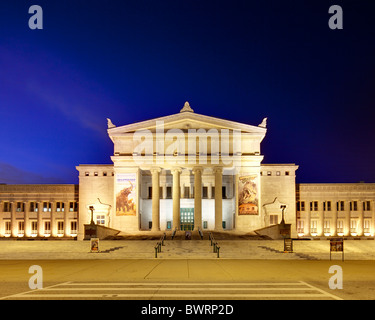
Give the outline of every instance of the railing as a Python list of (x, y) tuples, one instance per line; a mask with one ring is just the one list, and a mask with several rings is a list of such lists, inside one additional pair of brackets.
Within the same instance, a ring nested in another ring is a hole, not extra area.
[(164, 245), (164, 241), (166, 238), (166, 233), (164, 233), (160, 240), (156, 245), (154, 248), (155, 252), (155, 258), (157, 258), (157, 254), (161, 252), (162, 245), (163, 247)]
[(217, 258), (220, 258), (220, 246), (218, 246), (217, 240), (216, 242), (211, 232), (209, 234), (209, 238), (211, 242), (211, 246), (213, 246), (213, 253), (217, 253)]

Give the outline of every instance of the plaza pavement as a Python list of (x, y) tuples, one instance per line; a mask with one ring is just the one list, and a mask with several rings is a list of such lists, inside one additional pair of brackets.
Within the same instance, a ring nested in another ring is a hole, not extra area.
[[(0, 260), (60, 260), (67, 259), (71, 260), (78, 259), (155, 259), (155, 247), (158, 240), (99, 240), (99, 252), (90, 252), (90, 241), (56, 240), (58, 241), (37, 241), (5, 240), (0, 242)], [(328, 240), (313, 240), (309, 241), (303, 240), (293, 241), (293, 253), (284, 253), (284, 240), (218, 240), (219, 252), (220, 259), (284, 260), (330, 260), (330, 249)], [(165, 240), (161, 252), (157, 254), (157, 259), (217, 259), (217, 253), (213, 252), (210, 240)], [(375, 260), (375, 240), (344, 240), (344, 260)], [(332, 253), (332, 260), (342, 260), (342, 252)]]

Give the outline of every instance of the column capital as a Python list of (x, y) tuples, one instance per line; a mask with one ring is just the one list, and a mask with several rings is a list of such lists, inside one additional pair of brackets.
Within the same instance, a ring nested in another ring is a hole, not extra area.
[(213, 171), (215, 174), (218, 173), (222, 173), (223, 171), (223, 167), (213, 167)]
[(202, 173), (203, 171), (203, 167), (201, 166), (196, 166), (192, 168), (192, 173), (194, 174), (198, 173)]
[(152, 174), (159, 173), (161, 172), (161, 168), (159, 167), (151, 167), (150, 170)]
[(177, 173), (181, 173), (182, 172), (182, 168), (180, 167), (175, 167), (171, 168), (171, 172), (173, 176), (175, 174)]

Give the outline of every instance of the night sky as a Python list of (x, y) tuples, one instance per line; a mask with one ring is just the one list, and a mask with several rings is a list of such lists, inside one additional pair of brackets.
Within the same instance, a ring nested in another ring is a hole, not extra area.
[[(289, 0), (261, 1), (158, 0), (108, 1), (52, 0), (44, 1), (3, 0), (0, 8), (0, 183), (78, 183), (78, 172), (74, 167), (80, 164), (110, 164), (114, 146), (107, 134), (107, 116), (118, 126), (178, 113), (186, 100), (197, 113), (255, 125), (259, 125), (264, 117), (268, 117), (267, 134), (261, 145), (264, 163), (298, 163), (297, 182), (375, 182), (375, 1), (293, 1)], [(31, 30), (28, 25), (30, 5), (40, 5), (43, 10), (43, 30)], [(330, 6), (336, 4), (343, 8), (343, 29), (331, 30), (328, 25)]]

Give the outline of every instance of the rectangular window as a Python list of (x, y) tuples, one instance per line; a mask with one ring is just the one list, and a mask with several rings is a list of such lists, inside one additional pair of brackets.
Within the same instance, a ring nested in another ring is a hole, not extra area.
[(185, 186), (184, 189), (184, 198), (189, 198), (190, 196), (190, 188)]
[(211, 199), (214, 199), (215, 197), (215, 188), (213, 185), (211, 188)]
[(107, 176), (107, 172), (103, 172), (103, 176)]
[(163, 187), (161, 185), (159, 188), (159, 197), (160, 199), (164, 199), (163, 191)]
[(100, 225), (105, 225), (105, 215), (97, 215), (96, 218), (97, 224)]
[(56, 212), (64, 212), (65, 206), (63, 202), (56, 202)]
[(304, 234), (304, 220), (297, 220), (297, 232), (300, 233)]
[(310, 203), (310, 211), (318, 211), (318, 201), (313, 201), (311, 202)]
[(344, 221), (342, 220), (337, 220), (337, 233), (343, 233), (344, 227), (343, 229)]
[(208, 222), (207, 221), (203, 221), (203, 229), (207, 229), (208, 227)]
[(370, 230), (371, 220), (367, 219), (364, 219), (364, 223), (363, 225), (364, 229), (364, 233), (370, 233)]
[(152, 229), (152, 221), (149, 221), (149, 229)]
[(280, 171), (276, 171), (276, 176), (280, 176)]
[(171, 186), (167, 186), (166, 189), (167, 194), (166, 197), (168, 199), (172, 199), (172, 188)]
[(43, 212), (51, 212), (51, 203), (49, 202), (43, 202)]
[(4, 212), (10, 212), (11, 210), (11, 203), (9, 202), (4, 202)]
[(222, 199), (227, 199), (226, 192), (226, 186), (222, 186)]
[(35, 202), (30, 202), (29, 207), (29, 212), (35, 212)]
[(72, 235), (76, 235), (77, 233), (77, 221), (71, 221), (71, 223), (70, 228), (71, 226), (70, 233)]
[(24, 221), (19, 221), (18, 224), (18, 234), (24, 234)]
[(324, 233), (330, 233), (330, 220), (324, 220)]
[(324, 201), (323, 204), (323, 211), (331, 211), (331, 201)]
[(226, 221), (222, 221), (222, 228), (225, 229), (226, 229)]
[(285, 174), (287, 176), (289, 176), (289, 171), (286, 171)]
[(274, 225), (278, 224), (278, 215), (276, 215), (270, 214), (270, 225)]
[(64, 222), (62, 221), (58, 221), (57, 224), (57, 234), (61, 235), (64, 234)]
[(172, 226), (172, 222), (171, 221), (167, 221), (167, 230), (170, 230)]
[(337, 204), (337, 211), (344, 211), (345, 207), (344, 201), (338, 201)]
[(5, 224), (5, 233), (6, 235), (10, 235), (11, 233), (11, 223), (10, 221), (6, 221)]
[(51, 222), (49, 221), (45, 221), (44, 226), (44, 233), (45, 235), (49, 235), (51, 232)]
[(152, 199), (152, 187), (148, 187), (148, 199)]
[(297, 211), (305, 211), (305, 201), (298, 201), (297, 204)]
[(24, 210), (24, 203), (22, 202), (17, 202), (16, 205), (16, 211), (19, 212), (23, 212)]
[(350, 232), (352, 233), (356, 233), (357, 231), (357, 220), (355, 219), (351, 219), (350, 222)]
[(357, 201), (351, 201), (350, 204), (350, 211), (357, 211), (358, 209), (358, 205)]
[(32, 235), (36, 235), (38, 231), (38, 225), (37, 221), (32, 221), (31, 224), (31, 233)]
[(310, 234), (315, 233), (317, 233), (317, 221), (315, 220), (311, 220)]
[(203, 186), (202, 194), (202, 198), (205, 199), (209, 198), (208, 197), (208, 188), (207, 186)]
[(371, 206), (370, 201), (364, 201), (363, 204), (363, 210), (365, 211), (369, 211), (371, 210)]

